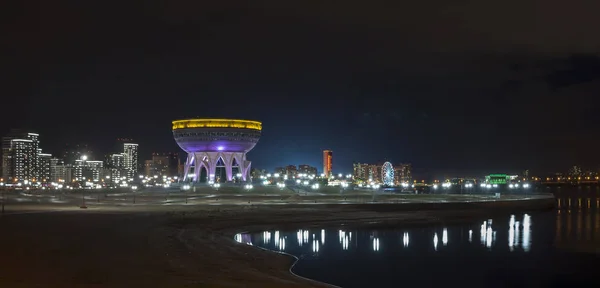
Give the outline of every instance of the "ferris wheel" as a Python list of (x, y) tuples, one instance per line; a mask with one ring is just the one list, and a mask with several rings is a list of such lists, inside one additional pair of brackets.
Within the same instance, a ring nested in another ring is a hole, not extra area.
[(385, 162), (382, 167), (382, 181), (384, 185), (388, 186), (392, 186), (394, 182), (394, 170), (392, 164), (389, 162)]

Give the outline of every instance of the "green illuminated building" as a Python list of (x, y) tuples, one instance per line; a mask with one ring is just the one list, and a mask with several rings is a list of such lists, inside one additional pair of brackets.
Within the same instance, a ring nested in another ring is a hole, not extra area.
[(492, 174), (485, 176), (486, 180), (487, 183), (492, 184), (499, 184), (497, 185), (508, 184), (510, 181), (510, 176), (509, 176), (505, 174)]

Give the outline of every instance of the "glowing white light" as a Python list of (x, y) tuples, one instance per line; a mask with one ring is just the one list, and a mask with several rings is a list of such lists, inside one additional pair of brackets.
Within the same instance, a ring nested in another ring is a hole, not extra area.
[(380, 246), (379, 245), (379, 240), (376, 236), (373, 240), (373, 251), (379, 251)]
[(265, 186), (269, 184), (269, 181), (265, 180), (264, 182), (263, 180), (263, 185), (265, 185)]
[(519, 221), (515, 221), (515, 242), (514, 246), (516, 246), (518, 247), (520, 243), (519, 239), (520, 237), (520, 230), (521, 226)]
[(497, 188), (499, 186), (497, 184), (493, 184), (492, 186), (493, 188)]
[(437, 189), (438, 187), (437, 183), (436, 185), (435, 183), (433, 186), (433, 189)]
[(530, 184), (526, 183), (524, 185), (523, 183), (523, 188), (527, 188), (526, 189), (530, 187)]
[(280, 174), (279, 173), (275, 173), (274, 176), (276, 178), (280, 177)]
[(444, 228), (443, 231), (442, 238), (442, 242), (443, 246), (446, 246), (448, 242), (448, 237), (447, 228)]
[(319, 250), (319, 244), (318, 240), (313, 240), (313, 244), (312, 249), (314, 253), (317, 253)]
[(509, 188), (511, 188), (511, 189), (515, 187), (513, 184), (509, 184)]
[(247, 190), (253, 189), (253, 185), (251, 184), (247, 184), (243, 187)]
[(301, 229), (297, 231), (297, 238), (299, 246), (302, 246), (303, 244), (303, 232)]
[(279, 241), (279, 249), (283, 251), (284, 249), (285, 251), (285, 238), (280, 238)]
[(515, 188), (519, 188), (519, 184), (517, 183), (515, 184), (514, 185)]
[(271, 238), (271, 233), (268, 231), (264, 231), (263, 234), (263, 241), (266, 245), (267, 244), (270, 242)]
[(409, 234), (408, 232), (404, 232), (403, 239), (403, 243), (404, 247), (408, 247), (409, 243)]
[(515, 240), (515, 216), (513, 215), (511, 215), (509, 222), (509, 231), (508, 242), (509, 250), (512, 251), (514, 250)]
[(492, 242), (492, 228), (490, 227), (488, 227), (486, 233), (486, 246), (487, 248), (491, 248)]
[(321, 243), (324, 244), (325, 244), (325, 231), (323, 228), (321, 231)]
[(471, 230), (469, 230), (468, 240), (471, 244), (472, 240), (472, 237), (473, 231)]
[(434, 233), (433, 242), (435, 252), (436, 251), (437, 251), (438, 242), (438, 238), (437, 233)]
[(484, 245), (486, 242), (486, 223), (485, 220), (481, 226), (480, 231), (480, 240), (482, 245)]
[(531, 241), (530, 239), (531, 225), (530, 216), (526, 213), (523, 218), (523, 234), (522, 245), (523, 249), (525, 252), (529, 252), (530, 248)]

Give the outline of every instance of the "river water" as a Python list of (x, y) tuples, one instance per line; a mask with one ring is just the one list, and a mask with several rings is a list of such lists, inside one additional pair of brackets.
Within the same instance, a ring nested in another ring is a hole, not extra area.
[(563, 189), (554, 191), (558, 208), (554, 211), (508, 214), (455, 225), (431, 225), (418, 228), (362, 229), (318, 229), (287, 231), (266, 231), (250, 234), (237, 235), (235, 240), (268, 249), (292, 254), (300, 259), (292, 271), (301, 276), (343, 287), (562, 287), (600, 287), (600, 229), (600, 191), (596, 187)]

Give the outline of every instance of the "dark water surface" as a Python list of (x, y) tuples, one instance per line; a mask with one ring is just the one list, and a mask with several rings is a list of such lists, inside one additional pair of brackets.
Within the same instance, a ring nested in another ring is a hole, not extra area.
[(317, 229), (290, 231), (266, 231), (259, 233), (237, 235), (236, 240), (276, 251), (282, 251), (301, 258), (293, 270), (298, 275), (344, 287), (541, 287), (600, 287), (600, 191), (595, 187), (585, 189), (577, 188), (562, 188), (555, 191), (558, 209), (554, 211), (531, 213), (517, 213), (455, 225), (435, 225), (419, 228), (406, 228), (398, 227), (382, 230), (360, 229)]

